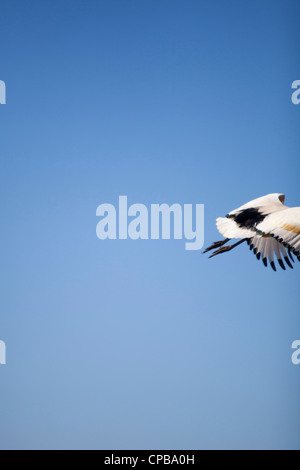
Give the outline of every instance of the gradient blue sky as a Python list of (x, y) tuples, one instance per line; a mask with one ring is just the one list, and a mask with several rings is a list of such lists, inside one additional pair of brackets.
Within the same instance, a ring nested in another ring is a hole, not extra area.
[(199, 252), (185, 252), (183, 241), (101, 241), (96, 238), (96, 207), (105, 202), (116, 204), (119, 195), (127, 194), (129, 203), (205, 203), (205, 244), (219, 239), (214, 220), (251, 199), (272, 192), (285, 192), (288, 205), (300, 205), (299, 175), (300, 107), (291, 104), (291, 83), (299, 78), (299, 28), (300, 4), (298, 0), (205, 1), (199, 0), (61, 0), (0, 0), (1, 79), (7, 83), (7, 106), (0, 106), (1, 228), (0, 339), (7, 343), (7, 366), (0, 366), (0, 449), (59, 448), (128, 449), (300, 448), (300, 367), (291, 363), (291, 342), (300, 338), (299, 285), (299, 263), (293, 271), (272, 273), (243, 246), (227, 255), (210, 260)]

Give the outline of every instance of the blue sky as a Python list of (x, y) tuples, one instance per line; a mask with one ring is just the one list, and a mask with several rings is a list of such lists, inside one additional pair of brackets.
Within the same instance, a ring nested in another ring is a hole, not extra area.
[(7, 84), (7, 104), (0, 107), (1, 240), (0, 337), (7, 345), (7, 366), (0, 366), (0, 447), (4, 449), (25, 448), (149, 449), (280, 448), (300, 449), (300, 367), (291, 363), (291, 343), (300, 337), (299, 294), (299, 265), (292, 271), (274, 273), (266, 269), (243, 245), (229, 254), (210, 260), (199, 252), (185, 252), (183, 241), (120, 240), (100, 241), (96, 236), (96, 207), (102, 203), (117, 204), (119, 195), (127, 195), (129, 203), (205, 204), (205, 245), (219, 239), (214, 220), (251, 199), (273, 192), (285, 192), (287, 205), (299, 206), (299, 139), (300, 107), (291, 103), (291, 83), (300, 78), (298, 54), (300, 5), (297, 0), (224, 1), (181, 0), (41, 1), (2, 0), (0, 22), (1, 61), (0, 78)]

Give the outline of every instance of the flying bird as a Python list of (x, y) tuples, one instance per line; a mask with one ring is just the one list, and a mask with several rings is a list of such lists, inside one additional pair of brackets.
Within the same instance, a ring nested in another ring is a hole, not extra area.
[[(300, 262), (300, 207), (296, 207), (290, 208), (284, 205), (286, 195), (278, 193), (273, 193), (253, 200), (231, 212), (224, 218), (217, 218), (217, 227), (219, 231), (225, 238), (225, 240), (215, 242), (204, 251), (204, 254), (211, 250), (214, 250), (210, 258), (222, 253), (227, 252), (244, 242), (248, 244), (258, 259), (261, 259), (266, 267), (269, 261), (273, 270), (276, 271), (275, 260), (276, 257), (281, 269), (286, 269), (285, 263), (291, 268), (294, 261), (293, 254)], [(232, 239), (242, 239), (235, 244), (223, 246)]]

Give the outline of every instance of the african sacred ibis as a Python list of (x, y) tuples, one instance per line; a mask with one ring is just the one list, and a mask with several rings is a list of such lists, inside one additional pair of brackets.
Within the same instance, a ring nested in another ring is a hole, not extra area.
[[(290, 208), (284, 205), (285, 195), (278, 193), (274, 193), (253, 200), (231, 212), (224, 218), (217, 218), (217, 227), (219, 231), (226, 239), (216, 242), (207, 248), (204, 253), (216, 249), (210, 257), (229, 251), (235, 247), (246, 241), (258, 259), (262, 258), (264, 265), (267, 266), (267, 259), (269, 259), (271, 267), (276, 271), (274, 259), (276, 257), (281, 268), (285, 270), (285, 265), (283, 259), (290, 268), (293, 268), (291, 261), (294, 261), (292, 252), (300, 262), (300, 207)], [(240, 241), (232, 245), (224, 246), (229, 240), (234, 238), (240, 238)]]

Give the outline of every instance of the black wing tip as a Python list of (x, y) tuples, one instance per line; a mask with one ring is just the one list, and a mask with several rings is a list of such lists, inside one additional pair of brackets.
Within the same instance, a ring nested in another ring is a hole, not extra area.
[(274, 261), (273, 262), (272, 260), (270, 264), (274, 272), (275, 271), (276, 272), (277, 271)]
[(286, 270), (286, 268), (282, 260), (283, 259), (278, 258), (278, 262), (280, 266), (283, 270)]
[(284, 258), (287, 265), (292, 269), (293, 269), (293, 267), (288, 257), (286, 255)]

